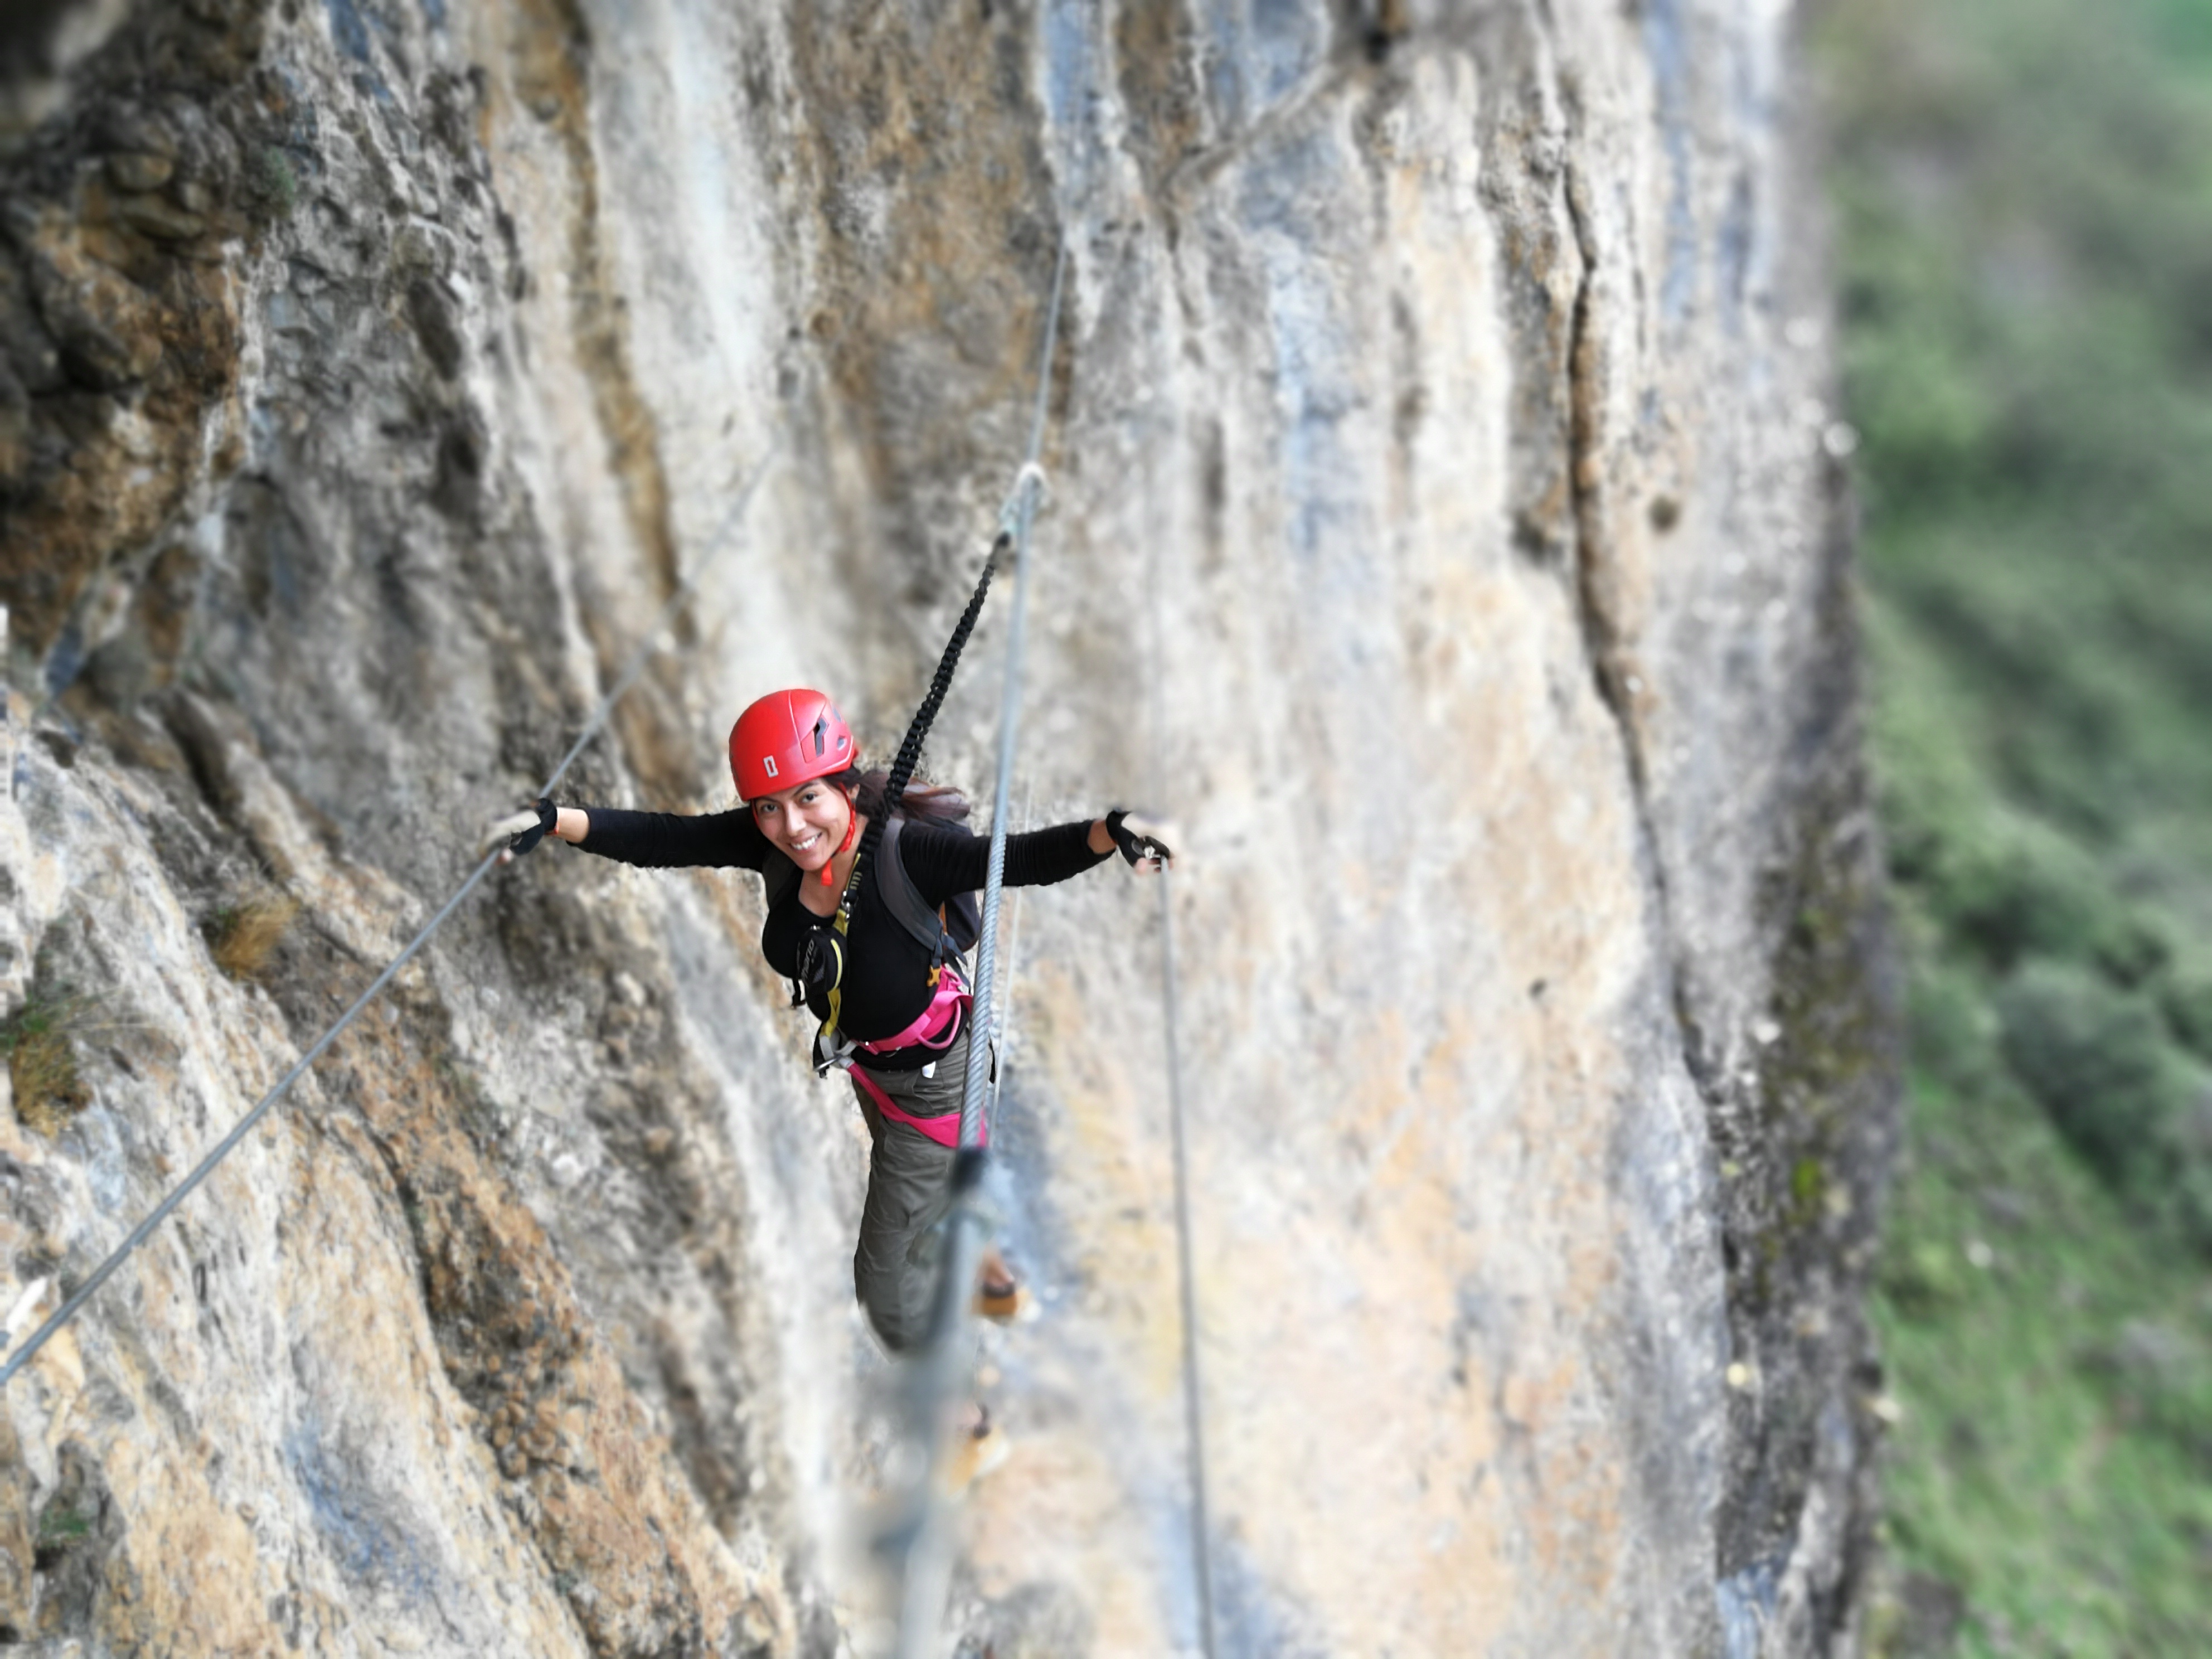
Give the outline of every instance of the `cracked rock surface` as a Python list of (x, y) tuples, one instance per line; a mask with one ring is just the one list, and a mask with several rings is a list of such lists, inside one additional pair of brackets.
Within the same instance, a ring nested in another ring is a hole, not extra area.
[[(1893, 1125), (1892, 1012), (1859, 744), (1845, 488), (1787, 4), (1574, 0), (708, 6), (669, 0), (52, 0), (0, 25), (0, 577), (9, 670), (0, 821), (0, 1007), (11, 1050), (0, 1131), (0, 1317), (20, 1340), (305, 1052), (468, 874), (479, 826), (532, 794), (690, 572), (698, 596), (562, 786), (563, 799), (695, 811), (729, 804), (721, 734), (761, 690), (820, 684), (887, 758), (965, 596), (1023, 452), (1056, 247), (1069, 261), (1036, 546), (1018, 811), (1037, 823), (1142, 803), (1182, 826), (1172, 885), (1220, 1650), (1228, 1654), (1821, 1655), (1852, 1652), (1872, 1521), (1875, 1370), (1860, 1309)], [(0, 1645), (42, 1653), (869, 1654), (884, 1650), (889, 1605), (860, 1547), (859, 1505), (886, 1474), (888, 1367), (850, 1302), (866, 1138), (757, 951), (757, 884), (742, 873), (634, 872), (553, 845), (489, 880), (6, 1394), (0, 1416)], [(980, 1385), (1015, 1453), (963, 1505), (948, 1641), (967, 1656), (1194, 1650), (1157, 890), (1113, 866), (1008, 902), (1014, 974), (995, 1202), (1042, 1317), (984, 1337)], [(988, 798), (1007, 606), (998, 596), (939, 722), (926, 769)], [(738, 488), (780, 453), (740, 525)]]

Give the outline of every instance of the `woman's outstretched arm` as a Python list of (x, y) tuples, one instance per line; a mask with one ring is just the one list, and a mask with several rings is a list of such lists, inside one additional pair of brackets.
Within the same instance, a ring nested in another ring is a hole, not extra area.
[(596, 807), (560, 807), (550, 833), (585, 851), (644, 867), (736, 867), (759, 871), (770, 848), (750, 811), (742, 807), (719, 813), (698, 816)]
[[(1155, 825), (1119, 811), (1086, 823), (1081, 821), (1008, 835), (1004, 882), (1012, 887), (1050, 884), (1092, 868), (1118, 850), (1131, 862), (1155, 869), (1166, 849), (1152, 834)], [(988, 838), (909, 821), (901, 830), (900, 850), (904, 866), (927, 903), (939, 905), (953, 894), (975, 890), (983, 884), (988, 867)]]

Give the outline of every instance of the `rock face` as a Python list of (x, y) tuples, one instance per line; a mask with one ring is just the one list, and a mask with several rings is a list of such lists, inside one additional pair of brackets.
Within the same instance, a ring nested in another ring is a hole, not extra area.
[[(707, 571), (673, 640), (568, 776), (564, 799), (696, 811), (727, 805), (720, 734), (750, 696), (794, 681), (830, 687), (878, 755), (897, 740), (1020, 461), (1055, 247), (1069, 251), (1024, 684), (1024, 822), (1152, 802), (1182, 823), (1174, 921), (1221, 1652), (1801, 1655), (1849, 1651), (1870, 1528), (1873, 1372), (1858, 1307), (1892, 1122), (1888, 1016), (1863, 788), (1823, 301), (1780, 3), (1262, 0), (737, 7), (660, 0), (152, 0), (32, 7), (7, 27), (0, 287), (0, 580), (12, 624), (0, 867), (12, 1111), (0, 1112), (0, 1311), (19, 1339), (304, 1051), (469, 871), (477, 826), (532, 792), (688, 570)], [(866, 1151), (847, 1090), (808, 1074), (803, 1029), (756, 951), (757, 884), (742, 873), (638, 872), (556, 848), (498, 873), (7, 1394), (0, 1421), (0, 1641), (65, 1653), (823, 1654), (882, 1649), (884, 1600), (853, 1545), (854, 1499), (883, 1474), (885, 1364), (862, 1330), (847, 1268)], [(1017, 1453), (965, 1505), (951, 1618), (964, 1654), (1160, 1654), (1197, 1646), (1181, 1400), (1158, 894), (1114, 867), (1018, 900), (1000, 1201), (1046, 1316), (987, 1338), (981, 1385)], [(998, 598), (936, 732), (932, 774), (987, 793), (1005, 621)], [(735, 527), (738, 483), (778, 445), (782, 458)]]

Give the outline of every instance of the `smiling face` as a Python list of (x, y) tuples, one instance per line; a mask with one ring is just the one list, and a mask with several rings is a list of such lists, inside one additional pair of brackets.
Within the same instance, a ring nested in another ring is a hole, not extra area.
[(804, 872), (811, 873), (825, 867), (836, 855), (851, 823), (854, 807), (844, 792), (825, 781), (814, 780), (760, 797), (748, 803), (757, 822), (769, 841)]

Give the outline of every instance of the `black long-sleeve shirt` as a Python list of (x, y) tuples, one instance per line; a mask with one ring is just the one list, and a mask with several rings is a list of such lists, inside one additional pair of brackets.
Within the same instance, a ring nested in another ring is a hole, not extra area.
[[(856, 1042), (875, 1041), (897, 1034), (920, 1016), (931, 1000), (932, 953), (885, 908), (872, 875), (856, 898), (847, 939), (841, 991), (840, 1030)], [(732, 867), (763, 872), (781, 857), (745, 808), (696, 817), (589, 807), (590, 829), (580, 849), (646, 867)], [(982, 886), (988, 875), (988, 842), (960, 828), (908, 818), (902, 823), (897, 845), (902, 867), (927, 904), (933, 908)], [(1062, 881), (1103, 861), (1088, 845), (1088, 821), (1008, 835), (1004, 878), (1007, 886), (1042, 885)], [(771, 904), (760, 942), (763, 955), (778, 974), (796, 978), (801, 945), (809, 933), (833, 923), (805, 908), (799, 894), (817, 876)], [(902, 1060), (918, 1066), (931, 1056), (925, 1049), (908, 1049), (869, 1062), (882, 1069), (900, 1069)], [(829, 1013), (826, 996), (816, 994), (808, 1002), (818, 1019)]]

